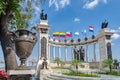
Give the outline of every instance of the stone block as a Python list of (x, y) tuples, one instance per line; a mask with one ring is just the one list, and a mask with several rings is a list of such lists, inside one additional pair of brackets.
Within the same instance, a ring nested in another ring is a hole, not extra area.
[(33, 80), (33, 77), (35, 73), (35, 70), (10, 70), (9, 69), (8, 74), (10, 74), (10, 78), (8, 79), (13, 80)]

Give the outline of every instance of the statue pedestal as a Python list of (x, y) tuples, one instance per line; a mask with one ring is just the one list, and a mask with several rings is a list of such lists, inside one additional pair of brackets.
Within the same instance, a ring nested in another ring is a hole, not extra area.
[(9, 69), (8, 74), (10, 74), (10, 80), (34, 80), (33, 75), (34, 77), (35, 71), (36, 70), (10, 70)]
[(86, 73), (90, 73), (89, 63), (85, 62), (87, 63), (81, 63), (81, 66), (77, 69), (81, 72)]
[(40, 74), (51, 74), (53, 71), (50, 69), (41, 69)]

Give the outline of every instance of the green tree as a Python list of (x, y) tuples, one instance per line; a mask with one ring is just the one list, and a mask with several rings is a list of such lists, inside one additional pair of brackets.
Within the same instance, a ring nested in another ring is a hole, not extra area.
[(65, 64), (65, 62), (64, 61), (60, 61), (60, 62), (61, 67), (60, 65), (61, 69)]
[[(28, 2), (32, 0), (26, 0), (28, 1), (27, 4), (28, 7), (21, 7), (23, 6), (19, 3), (23, 3), (26, 1), (24, 0), (0, 0), (0, 38), (1, 46), (3, 51), (5, 63), (5, 69), (7, 70), (11, 70), (16, 68), (17, 67), (17, 63), (15, 51), (14, 40), (13, 42), (14, 35), (10, 30), (9, 32), (8, 25), (9, 24), (13, 25), (12, 24), (11, 22), (15, 22), (13, 23), (17, 25), (17, 27), (26, 27), (26, 25), (28, 28), (28, 24), (27, 26), (26, 24), (28, 21), (24, 21), (28, 19), (25, 19), (23, 20), (24, 17), (20, 17), (23, 15), (21, 14), (29, 15), (24, 18), (28, 18), (33, 16), (28, 13), (32, 11), (30, 10), (34, 10), (30, 8), (33, 6), (31, 4), (34, 2)], [(37, 4), (41, 1), (45, 1), (43, 0), (35, 0), (33, 1)], [(24, 11), (29, 11), (26, 13), (24, 13)], [(23, 22), (27, 22), (25, 23)]]
[(76, 71), (78, 71), (78, 67), (81, 61), (76, 59), (74, 59), (71, 64), (71, 65), (75, 67)]
[(59, 67), (61, 61), (60, 58), (56, 57), (54, 61), (57, 63), (58, 67)]
[(116, 70), (119, 66), (119, 63), (117, 59), (114, 59), (113, 61), (113, 65)]
[(102, 66), (105, 67), (109, 67), (109, 72), (111, 73), (112, 72), (113, 60), (111, 59), (106, 59), (102, 62)]

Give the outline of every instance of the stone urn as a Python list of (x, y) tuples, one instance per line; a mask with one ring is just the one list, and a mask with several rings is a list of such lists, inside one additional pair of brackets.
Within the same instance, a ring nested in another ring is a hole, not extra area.
[(17, 69), (21, 70), (30, 69), (26, 66), (26, 62), (25, 64), (27, 58), (29, 57), (37, 40), (37, 37), (34, 35), (36, 34), (28, 30), (24, 29), (18, 29), (20, 30), (16, 30), (15, 34), (16, 34), (15, 42), (16, 52), (17, 56), (19, 57), (21, 62), (20, 66), (17, 67)]

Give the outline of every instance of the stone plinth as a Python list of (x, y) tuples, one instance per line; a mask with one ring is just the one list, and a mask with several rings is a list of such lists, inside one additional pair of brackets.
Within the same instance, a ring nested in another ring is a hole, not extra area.
[(50, 69), (41, 69), (40, 73), (43, 74), (51, 74), (53, 71)]
[(81, 66), (77, 69), (81, 72), (86, 73), (90, 73), (89, 63), (82, 63), (80, 64)]
[(8, 74), (10, 74), (10, 80), (33, 80), (33, 77), (35, 73), (35, 70), (10, 70), (9, 69)]

